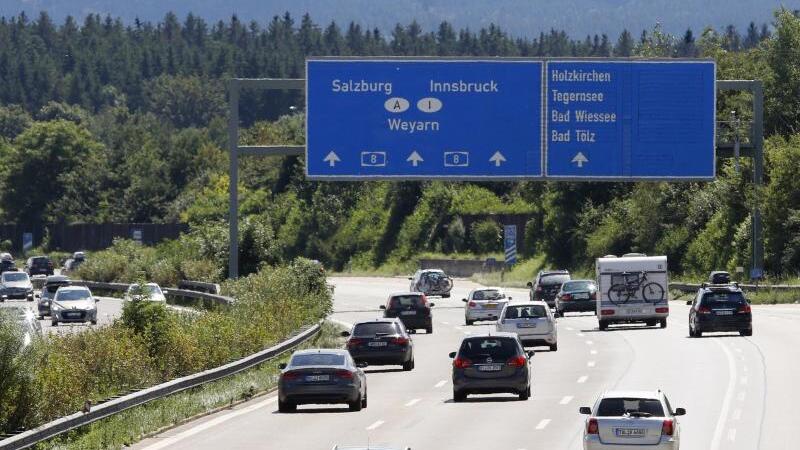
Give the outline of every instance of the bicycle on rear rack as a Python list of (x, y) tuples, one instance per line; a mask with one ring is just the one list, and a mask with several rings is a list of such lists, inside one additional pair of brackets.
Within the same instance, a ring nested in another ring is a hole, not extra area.
[(647, 282), (647, 272), (643, 271), (639, 273), (622, 273), (624, 282), (613, 284), (608, 291), (608, 297), (610, 301), (616, 305), (625, 304), (632, 298), (638, 298), (637, 294), (641, 291), (641, 297), (644, 301), (652, 303), (657, 303), (663, 300), (665, 292), (663, 287), (659, 284), (655, 282)]

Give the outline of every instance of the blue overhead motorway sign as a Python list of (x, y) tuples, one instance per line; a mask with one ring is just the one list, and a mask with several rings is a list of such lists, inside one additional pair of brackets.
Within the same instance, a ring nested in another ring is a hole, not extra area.
[(490, 179), (538, 178), (542, 176), (542, 62), (515, 60), (461, 60), (399, 59), (365, 60), (319, 59), (307, 61), (307, 177), (314, 179), (427, 179), (431, 178)]
[(702, 60), (650, 61), (625, 60), (619, 61), (553, 61), (547, 61), (546, 76), (547, 103), (546, 174), (553, 178), (623, 180), (670, 179), (714, 179), (715, 173), (715, 62)]

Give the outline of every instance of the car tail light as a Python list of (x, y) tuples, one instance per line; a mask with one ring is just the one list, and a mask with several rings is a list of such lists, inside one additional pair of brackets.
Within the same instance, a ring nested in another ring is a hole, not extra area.
[(477, 306), (476, 302), (472, 301), (469, 302), (469, 307), (475, 307)]
[(421, 297), (421, 306), (426, 307), (428, 303), (426, 295), (423, 294)]
[(592, 300), (596, 300), (597, 298), (597, 294), (596, 292), (592, 292), (590, 295), (590, 299)]
[(300, 378), (301, 377), (300, 373), (296, 372), (286, 372), (281, 375), (282, 380), (296, 380)]
[(349, 347), (354, 347), (360, 345), (364, 343), (364, 341), (363, 339), (355, 338), (350, 338), (352, 339), (348, 340), (347, 345)]
[(737, 313), (751, 313), (751, 306), (748, 304), (744, 304), (746, 305), (742, 305), (738, 308)]
[(454, 360), (454, 367), (457, 368), (462, 369), (467, 368), (472, 366), (472, 361), (466, 358), (458, 357)]
[(507, 361), (507, 365), (514, 367), (524, 367), (526, 363), (527, 362), (525, 357), (523, 356), (516, 356), (511, 358)]
[(409, 341), (407, 338), (403, 337), (395, 337), (397, 338), (392, 338), (390, 342), (397, 345), (403, 346), (408, 345)]
[(541, 286), (537, 286), (536, 290), (537, 292), (541, 292), (542, 291), (542, 287)]
[(572, 298), (571, 294), (563, 294), (561, 298), (561, 300), (567, 301), (572, 299)]
[(702, 306), (697, 309), (697, 313), (700, 314), (711, 314), (711, 312), (712, 312), (710, 308), (703, 306)]
[[(586, 434), (594, 435), (595, 434), (599, 434), (599, 425), (597, 419), (593, 418), (588, 419)], [(662, 430), (663, 432), (663, 427)]]
[(350, 380), (354, 378), (353, 373), (347, 370), (336, 370), (338, 371), (334, 372), (334, 376), (337, 378)]
[(655, 309), (656, 313), (667, 313), (669, 312), (669, 308), (667, 307), (658, 307)]
[(667, 419), (663, 421), (661, 434), (665, 436), (672, 436), (674, 431), (674, 429), (673, 420), (669, 419)]
[(600, 310), (601, 315), (614, 315), (615, 313), (615, 311), (611, 309)]

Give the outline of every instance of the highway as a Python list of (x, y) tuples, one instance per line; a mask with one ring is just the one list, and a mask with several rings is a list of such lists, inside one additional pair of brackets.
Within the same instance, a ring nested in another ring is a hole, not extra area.
[[(580, 449), (584, 416), (578, 415), (578, 406), (591, 405), (603, 389), (663, 389), (674, 407), (686, 407), (687, 415), (681, 418), (683, 450), (786, 450), (799, 448), (793, 438), (800, 399), (793, 380), (800, 363), (800, 305), (754, 306), (754, 337), (746, 338), (728, 333), (690, 340), (687, 325), (688, 305), (673, 300), (668, 328), (618, 327), (600, 333), (594, 315), (570, 316), (558, 320), (559, 351), (552, 353), (543, 348), (533, 358), (533, 398), (524, 402), (511, 395), (471, 396), (466, 403), (453, 404), (449, 352), (456, 350), (461, 339), (471, 332), (494, 328), (492, 323), (465, 327), (461, 298), (477, 284), (457, 279), (451, 300), (434, 298), (434, 334), (414, 334), (416, 369), (405, 373), (394, 367), (367, 367), (369, 407), (361, 412), (348, 412), (345, 406), (301, 406), (295, 414), (279, 414), (274, 393), (172, 429), (135, 445), (136, 449), (330, 449), (335, 445), (384, 444), (422, 449)], [(408, 289), (405, 278), (334, 278), (336, 320), (348, 323), (378, 316), (378, 309), (390, 292)], [(511, 297), (527, 299), (527, 290), (509, 289)]]

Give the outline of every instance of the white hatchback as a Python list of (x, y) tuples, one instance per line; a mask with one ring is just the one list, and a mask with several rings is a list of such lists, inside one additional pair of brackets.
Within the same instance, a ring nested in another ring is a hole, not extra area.
[(475, 321), (484, 320), (497, 320), (504, 307), (511, 298), (506, 296), (505, 292), (500, 287), (491, 287), (472, 290), (469, 294), (467, 298), (461, 300), (466, 303), (465, 308), (465, 321), (466, 325), (472, 325)]
[(498, 331), (516, 333), (524, 346), (534, 346), (545, 345), (549, 347), (551, 351), (558, 351), (556, 321), (547, 303), (543, 301), (515, 301), (507, 303), (500, 314), (496, 327)]
[(679, 450), (680, 429), (677, 417), (685, 414), (684, 408), (678, 408), (673, 411), (665, 395), (660, 391), (608, 391), (603, 393), (593, 407), (581, 407), (580, 412), (589, 416), (586, 420), (583, 436), (583, 450), (629, 450), (638, 448), (656, 450)]

